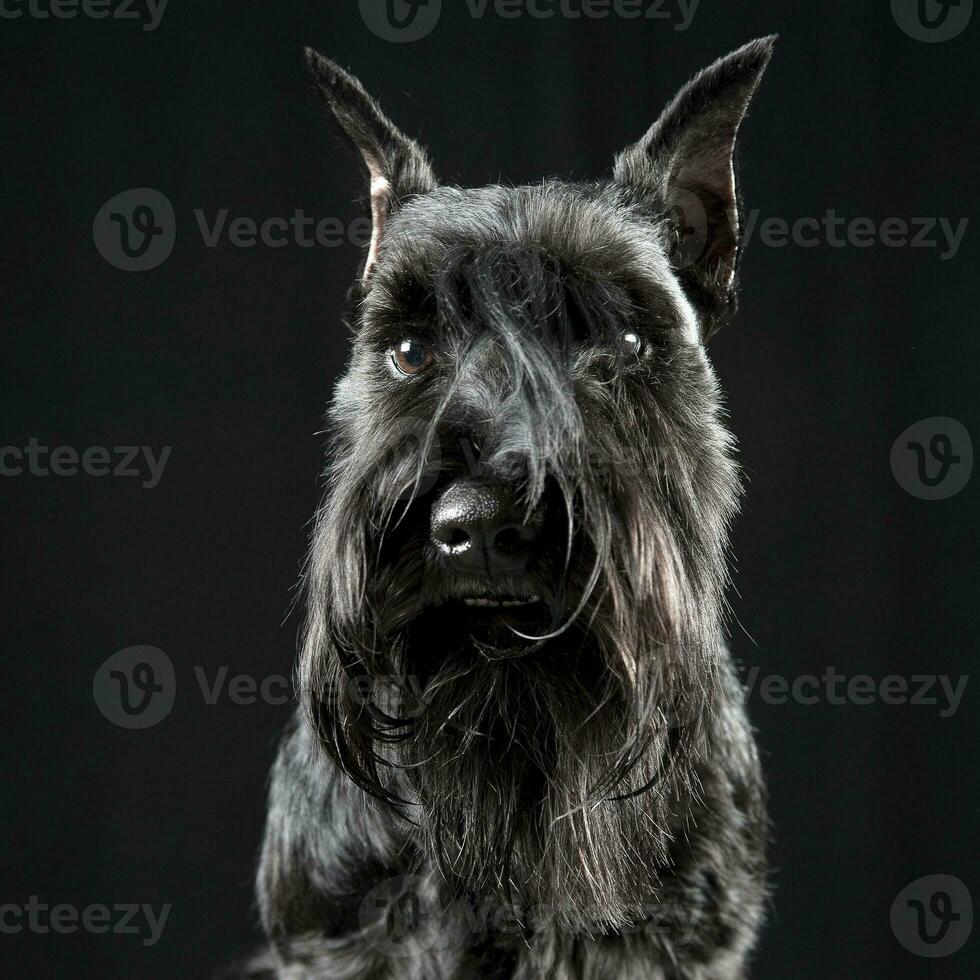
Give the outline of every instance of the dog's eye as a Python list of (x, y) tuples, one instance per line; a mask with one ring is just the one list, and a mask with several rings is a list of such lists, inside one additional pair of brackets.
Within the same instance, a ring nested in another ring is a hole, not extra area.
[(631, 330), (625, 330), (620, 334), (619, 341), (620, 346), (624, 353), (637, 356), (642, 352), (643, 344), (642, 339), (639, 334)]
[(413, 339), (403, 339), (390, 352), (391, 360), (398, 372), (404, 375), (411, 376), (419, 373), (429, 366), (432, 360), (432, 354), (426, 346)]

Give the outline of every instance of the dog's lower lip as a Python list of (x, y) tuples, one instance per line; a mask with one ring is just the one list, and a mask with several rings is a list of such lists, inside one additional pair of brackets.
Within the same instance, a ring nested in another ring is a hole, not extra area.
[(470, 607), (489, 608), (509, 608), (520, 607), (530, 605), (540, 601), (540, 597), (535, 595), (519, 598), (498, 598), (476, 597), (463, 597), (464, 604)]

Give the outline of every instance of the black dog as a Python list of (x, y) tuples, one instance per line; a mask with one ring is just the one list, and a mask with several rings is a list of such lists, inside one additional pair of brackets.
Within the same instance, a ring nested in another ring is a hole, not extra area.
[(311, 50), (306, 55), (319, 93), (369, 172), (373, 237), (349, 307), (354, 353), (329, 410), (331, 466), (306, 574), (308, 617), (299, 669), (302, 704), (274, 768), (257, 893), (270, 949), (246, 969), (254, 976), (439, 980), (454, 978), (585, 978), (706, 980), (743, 977), (765, 905), (765, 799), (758, 757), (724, 638), (727, 534), (741, 491), (718, 385), (702, 343), (734, 313), (740, 241), (733, 157), (737, 130), (770, 56), (774, 38), (756, 40), (713, 64), (684, 87), (645, 136), (618, 156), (610, 181), (467, 190), (439, 185), (424, 151), (392, 125), (355, 79)]

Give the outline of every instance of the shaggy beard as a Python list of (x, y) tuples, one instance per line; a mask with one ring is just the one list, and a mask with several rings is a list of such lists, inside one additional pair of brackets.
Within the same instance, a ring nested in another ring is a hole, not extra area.
[[(586, 466), (578, 453), (567, 459), (552, 451), (528, 452), (527, 499), (532, 504), (557, 483), (569, 546), (559, 541), (550, 553), (560, 566), (538, 571), (552, 621), (533, 633), (545, 640), (474, 636), (465, 615), (455, 620), (425, 602), (432, 566), (426, 554), (430, 499), (412, 493), (413, 458), (401, 456), (380, 482), (339, 471), (320, 519), (308, 577), (311, 604), (300, 671), (312, 724), (328, 754), (357, 784), (402, 816), (418, 847), (419, 869), (434, 863), (453, 893), (530, 910), (564, 930), (622, 929), (646, 918), (670, 869), (670, 845), (685, 829), (678, 814), (688, 814), (716, 700), (726, 571), (723, 551), (738, 484), (724, 452), (697, 455), (700, 466), (668, 472), (657, 456), (686, 458), (665, 432), (605, 472)], [(631, 444), (614, 431), (603, 445), (597, 432), (579, 440), (599, 448), (603, 459), (617, 461), (616, 443)], [(686, 438), (705, 446), (712, 435), (695, 431)]]
[(668, 562), (669, 541), (661, 540), (656, 570), (645, 603), (635, 603), (632, 588), (608, 586), (610, 562), (598, 588), (588, 574), (565, 582), (567, 595), (593, 594), (565, 630), (543, 642), (515, 639), (502, 658), (490, 660), (463, 628), (448, 630), (440, 610), (425, 612), (419, 605), (423, 574), (420, 560), (410, 558), (374, 575), (361, 631), (308, 635), (307, 653), (318, 635), (325, 643), (307, 660), (306, 689), (334, 692), (328, 702), (315, 703), (313, 718), (328, 752), (358, 784), (402, 814), (418, 847), (419, 867), (434, 862), (451, 893), (484, 907), (488, 898), (517, 913), (524, 923), (592, 933), (633, 926), (648, 916), (668, 867), (670, 842), (684, 829), (675, 815), (689, 812), (696, 763), (703, 756), (705, 707), (716, 694), (717, 603), (701, 603), (697, 610), (680, 597), (692, 595), (690, 578), (681, 564)]
[(418, 803), (407, 811), (416, 821), (423, 853), (432, 855), (454, 894), (471, 894), (480, 905), (490, 895), (539, 925), (542, 919), (563, 930), (598, 930), (629, 925), (644, 917), (643, 906), (654, 902), (667, 857), (677, 796), (687, 788), (687, 771), (681, 760), (692, 748), (664, 714), (640, 726), (626, 691), (591, 652), (539, 654), (529, 659), (474, 663), (472, 649), (449, 659), (427, 688), (423, 708), (410, 739), (395, 753), (409, 797)]

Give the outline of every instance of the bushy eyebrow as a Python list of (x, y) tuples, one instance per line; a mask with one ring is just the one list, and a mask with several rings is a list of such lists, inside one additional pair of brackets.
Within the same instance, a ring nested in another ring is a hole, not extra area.
[(514, 338), (526, 332), (547, 333), (549, 342), (565, 349), (611, 342), (622, 329), (631, 328), (651, 339), (684, 338), (697, 329), (691, 309), (677, 300), (684, 297), (679, 287), (675, 291), (655, 273), (668, 263), (662, 255), (642, 255), (643, 260), (656, 262), (656, 270), (640, 265), (639, 256), (633, 255), (617, 269), (582, 267), (580, 263), (573, 264), (546, 247), (504, 241), (480, 247), (463, 244), (442, 249), (439, 262), (427, 262), (421, 249), (410, 261), (385, 268), (363, 305), (361, 340), (381, 350), (409, 337), (448, 348), (488, 333)]

